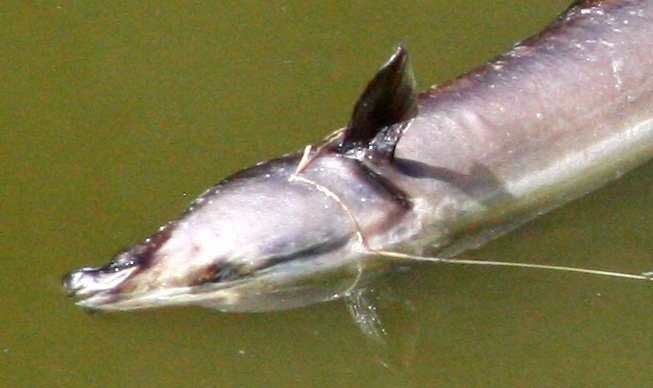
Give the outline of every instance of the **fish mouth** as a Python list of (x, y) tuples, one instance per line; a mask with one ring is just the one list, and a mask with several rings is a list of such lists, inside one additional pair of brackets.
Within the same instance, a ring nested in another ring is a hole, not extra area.
[(85, 267), (69, 273), (62, 278), (62, 285), (67, 292), (69, 297), (76, 299), (79, 306), (92, 310), (99, 309), (103, 309), (102, 306), (110, 305), (121, 298), (120, 294), (127, 279), (139, 269), (136, 265), (118, 270), (112, 270), (106, 267), (101, 268)]
[(62, 285), (70, 297), (76, 300), (76, 305), (88, 311), (123, 311), (147, 308), (154, 306), (161, 306), (179, 304), (179, 298), (183, 296), (185, 303), (191, 304), (193, 299), (203, 299), (193, 287), (184, 286), (159, 289), (132, 290), (133, 286), (128, 283), (129, 278), (138, 272), (138, 267), (134, 266), (118, 270), (108, 270), (106, 266), (101, 268), (85, 267), (69, 273), (62, 278)]

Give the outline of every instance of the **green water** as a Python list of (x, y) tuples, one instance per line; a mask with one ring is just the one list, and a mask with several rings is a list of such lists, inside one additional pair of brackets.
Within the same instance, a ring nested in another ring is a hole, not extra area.
[[(421, 88), (444, 81), (480, 63), (537, 30), (567, 5), (565, 0), (385, 2), (296, 2), (101, 2), (0, 5), (0, 194), (0, 224), (2, 304), (0, 311), (0, 386), (58, 387), (152, 386), (289, 387), (650, 386), (653, 381), (652, 310), (653, 286), (644, 282), (527, 270), (420, 265), (380, 280), (379, 307), (389, 336), (386, 349), (367, 342), (353, 324), (342, 302), (334, 302), (281, 313), (231, 314), (188, 308), (93, 316), (78, 310), (57, 285), (62, 274), (79, 266), (105, 264), (115, 251), (144, 237), (175, 216), (202, 190), (233, 171), (316, 141), (347, 122), (352, 105), (368, 79), (400, 41), (409, 46)], [(468, 256), (481, 259), (536, 262), (638, 272), (653, 269), (653, 202), (653, 165), (648, 164), (598, 192), (546, 216)]]

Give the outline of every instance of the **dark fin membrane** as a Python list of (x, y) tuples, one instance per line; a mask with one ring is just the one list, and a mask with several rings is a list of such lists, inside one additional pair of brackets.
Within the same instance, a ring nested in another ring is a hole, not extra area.
[(385, 65), (381, 67), (375, 76), (370, 82), (356, 104), (351, 119), (337, 148), (336, 152), (357, 158), (375, 161), (388, 161), (392, 159), (395, 147), (400, 138), (406, 123), (417, 113), (415, 82), (409, 62), (408, 53), (404, 47), (399, 46), (394, 54)]

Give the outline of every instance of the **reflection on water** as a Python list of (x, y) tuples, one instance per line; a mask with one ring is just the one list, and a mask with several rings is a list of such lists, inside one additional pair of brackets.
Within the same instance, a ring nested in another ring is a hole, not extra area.
[[(4, 256), (1, 282), (4, 288), (0, 344), (0, 377), (6, 386), (337, 386), (647, 386), (653, 380), (648, 336), (653, 327), (649, 306), (653, 291), (649, 283), (542, 271), (418, 264), (379, 279), (370, 292), (383, 333), (384, 343), (369, 343), (353, 323), (342, 301), (284, 312), (261, 314), (225, 314), (193, 308), (92, 316), (76, 309), (59, 291), (59, 275), (84, 263), (104, 263), (119, 248), (132, 244), (181, 211), (194, 196), (229, 173), (253, 163), (312, 143), (345, 123), (360, 89), (398, 41), (406, 43), (413, 54), (416, 75), (423, 87), (447, 79), (487, 59), (537, 29), (566, 6), (566, 1), (468, 2), (314, 4), (309, 2), (227, 4), (180, 6), (174, 3), (69, 6), (17, 5), (4, 15), (2, 120), (0, 135), (4, 222), (0, 226)], [(581, 266), (631, 272), (653, 269), (650, 214), (653, 165), (649, 164), (602, 190), (467, 255), (472, 258)]]

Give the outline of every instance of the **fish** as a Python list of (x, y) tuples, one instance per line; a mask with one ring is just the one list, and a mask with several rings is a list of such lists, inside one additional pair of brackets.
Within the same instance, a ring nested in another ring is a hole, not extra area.
[(115, 254), (106, 266), (77, 268), (63, 277), (62, 286), (81, 308), (94, 311), (121, 311), (156, 307), (196, 305), (228, 312), (256, 312), (289, 309), (342, 298), (358, 298), (357, 290), (399, 262), (424, 255), (448, 259), (504, 234), (546, 212), (590, 192), (652, 158), (653, 147), (653, 2), (642, 0), (578, 0), (538, 34), (523, 41), (483, 65), (451, 81), (417, 94), (407, 49), (401, 45), (377, 72), (356, 102), (349, 123), (316, 144), (245, 169), (226, 178), (202, 194), (183, 213), (140, 242)]

